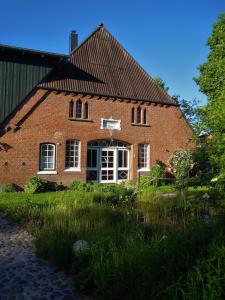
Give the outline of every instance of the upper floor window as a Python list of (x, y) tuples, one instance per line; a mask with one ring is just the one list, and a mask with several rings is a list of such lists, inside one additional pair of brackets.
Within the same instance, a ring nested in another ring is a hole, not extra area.
[[(133, 107), (131, 110), (131, 124), (136, 125), (147, 125), (147, 110), (146, 108), (142, 109), (139, 105), (139, 107), (137, 107), (137, 109)], [(135, 114), (136, 111), (136, 116)]]
[(74, 114), (74, 102), (72, 99), (69, 104), (69, 118), (73, 118)]
[(138, 169), (148, 170), (149, 168), (149, 145), (147, 144), (139, 144), (138, 159)]
[(43, 171), (51, 171), (55, 170), (55, 144), (51, 144), (45, 143), (47, 144), (41, 144), (40, 147), (40, 170)]
[(69, 140), (67, 141), (66, 142), (66, 148), (65, 165), (66, 169), (79, 169), (80, 167), (80, 142), (76, 140)]
[(89, 117), (89, 107), (87, 102), (85, 102), (84, 109), (84, 119), (88, 119)]
[(137, 123), (140, 124), (141, 124), (142, 120), (141, 115), (141, 109), (139, 106), (137, 109)]
[(131, 123), (134, 123), (135, 121), (135, 108), (133, 107), (131, 111)]
[(147, 122), (147, 111), (145, 108), (143, 111), (143, 124), (145, 124), (146, 126)]
[(82, 103), (80, 99), (76, 102), (76, 118), (79, 118), (77, 119), (82, 118)]

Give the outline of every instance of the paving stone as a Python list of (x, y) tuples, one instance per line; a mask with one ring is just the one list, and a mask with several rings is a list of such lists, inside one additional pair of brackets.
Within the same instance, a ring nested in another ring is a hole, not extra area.
[(0, 300), (21, 300), (48, 300), (52, 299), (57, 300), (82, 300), (83, 298), (73, 289), (72, 279), (68, 277), (62, 272), (46, 261), (43, 260), (36, 257), (35, 253), (34, 238), (25, 231), (0, 214), (0, 296)]

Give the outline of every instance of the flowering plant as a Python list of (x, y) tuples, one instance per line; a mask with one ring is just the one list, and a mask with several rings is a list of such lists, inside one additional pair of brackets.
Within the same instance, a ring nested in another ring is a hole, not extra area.
[(180, 182), (189, 177), (189, 173), (193, 167), (194, 165), (194, 163), (191, 150), (176, 150), (171, 156), (169, 159), (169, 165), (172, 167), (173, 173), (176, 178), (178, 182)]

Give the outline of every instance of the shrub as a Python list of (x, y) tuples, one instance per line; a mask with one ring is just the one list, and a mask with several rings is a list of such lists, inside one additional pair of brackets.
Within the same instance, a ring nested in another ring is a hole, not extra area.
[(92, 190), (92, 185), (89, 183), (84, 182), (82, 181), (78, 181), (77, 180), (73, 181), (70, 185), (70, 190), (77, 191), (84, 191), (88, 192)]
[(193, 156), (191, 151), (189, 150), (176, 150), (171, 156), (169, 159), (169, 163), (173, 170), (174, 175), (176, 178), (178, 187), (182, 189), (188, 181), (186, 179), (189, 177), (190, 173), (194, 166)]
[(16, 192), (17, 191), (16, 188), (15, 184), (7, 184), (3, 186), (2, 186), (0, 190), (2, 192), (8, 193), (12, 192)]
[(57, 184), (56, 182), (48, 181), (44, 181), (43, 183), (44, 185), (43, 190), (47, 192), (48, 191), (61, 191), (65, 189), (66, 188), (62, 185)]
[(96, 184), (98, 185), (93, 185), (93, 189), (95, 193), (94, 196), (93, 201), (95, 202), (108, 204), (113, 205), (127, 204), (131, 204), (135, 201), (136, 197), (136, 190), (133, 188), (128, 188), (123, 185), (109, 184)]
[(25, 185), (24, 190), (26, 192), (32, 194), (39, 192), (43, 192), (44, 190), (45, 184), (43, 180), (38, 177), (32, 177), (28, 183), (29, 184)]

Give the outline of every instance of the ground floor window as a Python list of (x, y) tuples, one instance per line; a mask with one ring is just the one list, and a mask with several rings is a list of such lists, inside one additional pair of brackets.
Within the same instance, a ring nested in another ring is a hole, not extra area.
[(139, 144), (138, 159), (138, 169), (142, 169), (147, 170), (149, 169), (149, 145), (147, 144)]
[(41, 144), (40, 147), (40, 170), (43, 171), (55, 170), (55, 145), (53, 144), (49, 144), (45, 143), (47, 144)]
[(65, 161), (65, 165), (66, 169), (79, 169), (80, 167), (80, 142), (76, 140), (70, 140), (66, 141), (66, 150)]

